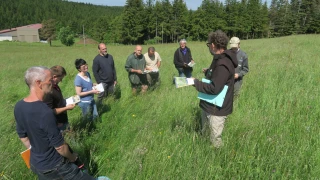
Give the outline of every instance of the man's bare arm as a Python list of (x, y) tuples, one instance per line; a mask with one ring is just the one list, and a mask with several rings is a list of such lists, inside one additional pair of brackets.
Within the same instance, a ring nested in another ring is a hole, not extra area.
[(65, 157), (65, 158), (69, 159), (70, 162), (72, 162), (76, 161), (77, 157), (77, 155), (70, 152), (69, 147), (65, 142), (64, 144), (59, 147), (57, 147), (55, 148), (61, 156)]
[(29, 149), (31, 145), (30, 146), (30, 142), (28, 138), (29, 137), (23, 137), (25, 138), (20, 138), (21, 141), (27, 149)]

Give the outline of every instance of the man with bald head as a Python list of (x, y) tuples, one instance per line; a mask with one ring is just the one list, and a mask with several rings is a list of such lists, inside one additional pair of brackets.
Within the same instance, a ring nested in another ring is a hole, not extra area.
[(101, 42), (98, 46), (99, 54), (94, 58), (92, 68), (93, 73), (96, 80), (97, 84), (102, 83), (103, 86), (105, 91), (100, 93), (98, 96), (98, 104), (100, 104), (103, 98), (113, 93), (114, 91), (114, 86), (116, 85), (117, 81), (116, 71), (114, 63), (113, 56), (107, 53), (107, 48), (105, 44)]
[(14, 113), (16, 124), (16, 131), (21, 141), (26, 148), (31, 148), (30, 162), (31, 170), (38, 175), (38, 179), (56, 179), (89, 180), (94, 180), (94, 178), (87, 174), (81, 171), (80, 167), (77, 166), (78, 159), (77, 154), (70, 152), (69, 146), (66, 143), (56, 124), (56, 118), (52, 109), (47, 106), (43, 101), (44, 96), (52, 91), (53, 82), (53, 78), (50, 70), (45, 67), (30, 67), (25, 74), (25, 81), (29, 89), (29, 95), (15, 104)]
[(134, 53), (130, 54), (127, 59), (125, 67), (126, 71), (127, 70), (130, 83), (131, 83), (132, 91), (133, 95), (135, 95), (137, 91), (137, 89), (141, 87), (141, 93), (145, 93), (146, 92), (148, 88), (148, 84), (146, 75), (144, 72), (146, 69), (146, 61), (143, 55), (142, 54), (142, 47), (139, 45), (137, 45), (135, 49)]

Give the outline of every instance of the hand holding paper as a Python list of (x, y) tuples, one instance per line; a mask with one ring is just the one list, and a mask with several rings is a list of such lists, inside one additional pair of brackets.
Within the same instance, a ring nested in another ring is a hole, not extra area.
[(194, 85), (194, 78), (179, 77), (175, 77), (175, 82), (176, 88), (178, 88), (186, 86)]
[(192, 61), (189, 63), (188, 64), (189, 67), (193, 67), (196, 63), (193, 61)]
[(98, 90), (100, 92), (104, 92), (104, 88), (102, 83), (98, 84), (97, 85), (92, 87), (93, 90)]
[(80, 102), (80, 96), (76, 95), (72, 96), (66, 99), (66, 104), (67, 106), (72, 104), (76, 104)]

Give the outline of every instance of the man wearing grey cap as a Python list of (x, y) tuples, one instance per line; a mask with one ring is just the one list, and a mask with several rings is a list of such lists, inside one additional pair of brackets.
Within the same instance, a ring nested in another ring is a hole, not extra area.
[(235, 74), (234, 79), (235, 77), (234, 92), (234, 96), (238, 96), (240, 94), (240, 90), (242, 83), (243, 78), (249, 71), (248, 61), (248, 57), (246, 53), (240, 49), (240, 39), (237, 37), (232, 37), (230, 40), (230, 49), (236, 51), (237, 54), (238, 66), (235, 70)]

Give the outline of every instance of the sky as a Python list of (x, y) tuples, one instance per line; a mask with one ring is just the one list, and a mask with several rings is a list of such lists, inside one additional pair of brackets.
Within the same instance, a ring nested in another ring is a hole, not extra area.
[[(79, 2), (89, 3), (97, 5), (116, 6), (124, 6), (126, 2), (126, 0), (70, 0), (68, 1)], [(202, 1), (203, 0), (183, 0), (185, 1), (188, 8), (188, 9), (197, 10), (197, 8), (201, 5)]]

